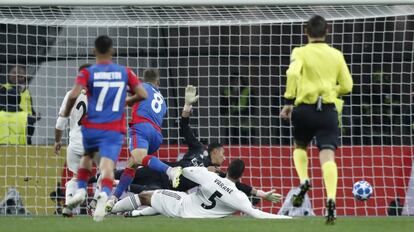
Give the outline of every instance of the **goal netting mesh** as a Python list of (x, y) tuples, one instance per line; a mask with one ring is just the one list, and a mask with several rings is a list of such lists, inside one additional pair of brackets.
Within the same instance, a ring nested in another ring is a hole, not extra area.
[[(197, 86), (201, 98), (193, 113), (191, 126), (203, 142), (220, 142), (226, 144), (227, 161), (239, 156), (246, 161), (247, 167), (243, 182), (265, 190), (274, 189), (285, 195), (299, 183), (291, 157), (292, 137), (290, 124), (281, 120), (278, 115), (282, 104), (290, 53), (293, 48), (305, 44), (304, 23), (315, 14), (323, 15), (331, 23), (328, 43), (343, 51), (355, 84), (352, 94), (343, 97), (345, 104), (342, 119), (341, 147), (337, 153), (339, 176), (337, 208), (339, 215), (386, 215), (391, 202), (398, 197), (402, 203), (410, 197), (406, 196), (413, 160), (413, 137), (414, 5), (397, 6), (387, 5), (346, 5), (341, 6), (256, 6), (138, 7), (130, 6), (0, 7), (0, 80), (2, 85), (8, 82), (11, 70), (17, 65), (25, 68), (33, 109), (30, 114), (40, 115), (41, 119), (34, 124), (34, 133), (25, 127), (32, 122), (3, 105), (0, 117), (0, 213), (5, 211), (1, 201), (13, 187), (17, 189), (26, 209), (33, 214), (54, 214), (59, 203), (58, 184), (63, 185), (67, 174), (64, 170), (65, 154), (58, 156), (53, 153), (54, 129), (58, 109), (65, 94), (72, 86), (79, 66), (85, 63), (93, 63), (92, 46), (96, 36), (104, 34), (112, 36), (117, 52), (113, 62), (129, 66), (140, 75), (148, 67), (159, 68), (162, 77), (161, 90), (168, 102), (168, 115), (163, 125), (164, 143), (158, 155), (165, 160), (175, 160), (186, 148), (180, 136), (177, 122), (184, 102), (184, 89), (188, 83)], [(325, 195), (317, 151), (312, 147), (310, 158), (310, 172), (313, 187), (310, 194), (313, 209), (318, 216), (323, 213)], [(374, 194), (368, 202), (355, 201), (351, 192), (353, 182), (365, 179), (374, 186)], [(276, 213), (281, 204), (260, 203), (264, 210)], [(31, 144), (26, 143), (29, 136)]]

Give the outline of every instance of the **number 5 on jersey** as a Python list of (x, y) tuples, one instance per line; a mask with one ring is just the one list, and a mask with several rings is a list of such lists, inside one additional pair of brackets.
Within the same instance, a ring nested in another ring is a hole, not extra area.
[(216, 197), (219, 198), (223, 197), (222, 196), (222, 193), (218, 192), (220, 191), (215, 191), (210, 197), (208, 200), (211, 202), (211, 205), (207, 205), (203, 203), (202, 204), (201, 206), (205, 209), (210, 210), (208, 209), (213, 209), (216, 205)]
[(125, 86), (125, 82), (110, 82), (98, 81), (93, 83), (94, 87), (100, 87), (102, 88), (99, 94), (95, 110), (98, 111), (102, 111), (105, 98), (108, 92), (109, 88), (118, 88), (116, 94), (115, 98), (113, 102), (112, 111), (114, 112), (118, 112), (119, 110), (121, 98)]

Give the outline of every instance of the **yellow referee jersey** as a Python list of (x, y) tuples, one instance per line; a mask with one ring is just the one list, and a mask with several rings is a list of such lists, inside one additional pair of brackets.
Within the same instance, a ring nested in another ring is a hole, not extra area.
[(317, 43), (310, 43), (304, 46), (293, 49), (291, 56), (291, 62), (286, 74), (287, 78), (286, 90), (284, 97), (289, 105), (293, 103), (296, 105), (303, 104), (316, 104), (318, 96), (323, 96), (323, 103), (334, 103), (338, 96), (350, 93), (352, 89), (353, 81), (342, 53), (338, 50), (321, 41)]

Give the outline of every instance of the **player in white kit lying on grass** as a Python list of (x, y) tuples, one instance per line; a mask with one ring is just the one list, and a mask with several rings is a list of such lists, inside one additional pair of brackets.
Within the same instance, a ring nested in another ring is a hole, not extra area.
[(153, 214), (159, 213), (169, 217), (186, 218), (222, 218), (233, 214), (238, 211), (242, 212), (255, 218), (282, 219), (291, 219), (291, 217), (272, 214), (254, 208), (245, 194), (237, 189), (235, 184), (242, 175), (245, 167), (244, 162), (240, 159), (236, 159), (231, 162), (229, 166), (226, 178), (220, 178), (217, 174), (210, 172), (204, 167), (189, 167), (183, 169), (183, 176), (200, 185), (196, 192), (189, 194), (182, 192), (167, 190), (160, 190), (143, 192), (123, 199), (116, 203), (113, 208), (112, 213), (131, 211), (143, 205), (150, 206), (154, 209)]

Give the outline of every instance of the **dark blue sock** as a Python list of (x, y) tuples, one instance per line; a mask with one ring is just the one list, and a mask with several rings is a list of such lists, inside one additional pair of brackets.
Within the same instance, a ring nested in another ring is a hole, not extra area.
[(158, 157), (152, 156), (149, 161), (147, 166), (152, 169), (162, 173), (166, 173), (166, 172), (169, 167), (169, 166), (164, 163), (157, 158)]
[(125, 169), (122, 174), (119, 182), (114, 192), (114, 196), (118, 198), (119, 199), (123, 193), (128, 187), (132, 182), (135, 176), (135, 169), (129, 168), (125, 168)]

